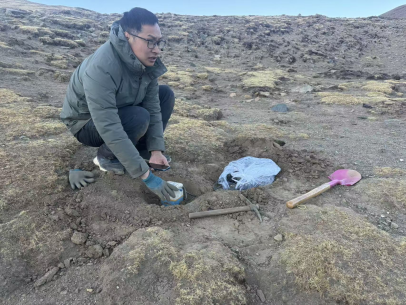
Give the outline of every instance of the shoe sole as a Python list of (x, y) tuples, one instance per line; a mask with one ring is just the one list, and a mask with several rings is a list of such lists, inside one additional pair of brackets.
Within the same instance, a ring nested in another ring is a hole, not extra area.
[(107, 172), (107, 170), (102, 167), (101, 166), (98, 161), (96, 156), (93, 160), (93, 163), (99, 167), (101, 171), (103, 171)]
[[(93, 160), (93, 163), (98, 166), (100, 170), (105, 172), (109, 172), (109, 170), (106, 169), (102, 167), (98, 161), (97, 157), (96, 156)], [(111, 173), (112, 172), (117, 175), (124, 175), (124, 168), (123, 171), (118, 172), (113, 170), (111, 170)]]

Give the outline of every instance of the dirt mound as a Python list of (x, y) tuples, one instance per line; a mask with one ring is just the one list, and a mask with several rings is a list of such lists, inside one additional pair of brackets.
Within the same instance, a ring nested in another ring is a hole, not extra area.
[(381, 15), (380, 16), (380, 17), (393, 18), (406, 18), (406, 5), (401, 5), (403, 6), (396, 7), (396, 8), (389, 11)]
[[(103, 279), (103, 290), (100, 296), (100, 303), (106, 304), (129, 303), (158, 304), (211, 304), (215, 303), (228, 304), (246, 304), (245, 289), (242, 284), (245, 278), (243, 267), (227, 248), (217, 242), (197, 245), (186, 242), (179, 245), (173, 233), (157, 227), (139, 230), (132, 234), (127, 241), (117, 248), (101, 269), (101, 274)], [(134, 295), (134, 288), (140, 293)]]

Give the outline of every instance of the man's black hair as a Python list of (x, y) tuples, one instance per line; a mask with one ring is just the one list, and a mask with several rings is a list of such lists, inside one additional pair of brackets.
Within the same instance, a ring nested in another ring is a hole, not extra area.
[(142, 8), (136, 7), (127, 12), (125, 12), (123, 16), (119, 22), (124, 31), (130, 31), (138, 33), (141, 32), (143, 25), (152, 25), (158, 24), (158, 20), (156, 16), (151, 12)]

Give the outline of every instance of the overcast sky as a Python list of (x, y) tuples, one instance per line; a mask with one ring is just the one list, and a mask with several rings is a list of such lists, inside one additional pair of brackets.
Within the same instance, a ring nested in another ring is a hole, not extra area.
[(167, 0), (144, 1), (116, 0), (100, 0), (96, 1), (92, 0), (39, 0), (34, 2), (52, 5), (61, 5), (75, 7), (80, 7), (96, 11), (102, 13), (122, 13), (136, 6), (145, 8), (155, 13), (169, 12), (171, 13), (191, 15), (280, 15), (284, 14), (289, 15), (308, 15), (321, 14), (330, 17), (361, 17), (376, 16), (386, 12), (400, 5), (406, 4), (406, 0), (343, 0), (339, 1), (333, 0), (276, 0), (207, 0), (203, 1)]

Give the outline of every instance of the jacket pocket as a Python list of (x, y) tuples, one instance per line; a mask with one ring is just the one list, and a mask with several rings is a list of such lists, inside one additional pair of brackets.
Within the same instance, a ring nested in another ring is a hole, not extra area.
[(80, 99), (79, 99), (77, 103), (78, 111), (80, 113), (90, 113), (86, 100), (85, 101), (84, 97)]

